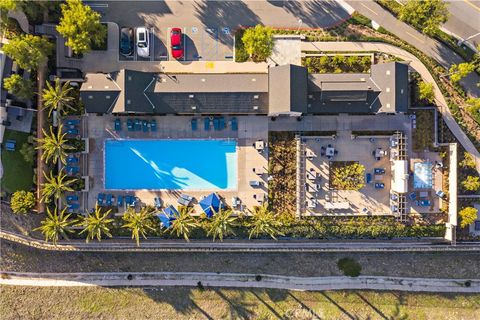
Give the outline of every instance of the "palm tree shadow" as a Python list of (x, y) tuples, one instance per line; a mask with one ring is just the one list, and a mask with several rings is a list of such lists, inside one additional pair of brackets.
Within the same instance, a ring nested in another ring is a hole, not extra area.
[(342, 311), (345, 316), (352, 320), (357, 320), (358, 318), (358, 317), (353, 315), (350, 313), (336, 302), (336, 301), (331, 298), (324, 292), (320, 292), (321, 295), (325, 297), (328, 301), (335, 305), (340, 311)]
[(244, 299), (242, 299), (245, 295), (245, 291), (240, 291), (239, 301), (234, 300), (226, 296), (223, 292), (218, 289), (213, 289), (220, 297), (228, 303), (229, 311), (231, 319), (250, 319), (254, 316), (254, 312), (248, 307), (253, 307), (255, 304), (247, 304), (240, 302)]
[(154, 301), (161, 303), (166, 303), (173, 307), (178, 313), (186, 315), (192, 314), (193, 312), (197, 311), (208, 319), (213, 319), (213, 317), (209, 315), (207, 311), (201, 308), (194, 300), (192, 296), (192, 289), (188, 288), (170, 288), (166, 289), (150, 288), (144, 288), (144, 293)]
[(297, 303), (299, 303), (302, 308), (306, 310), (311, 314), (313, 319), (318, 319), (320, 320), (321, 318), (315, 311), (306, 305), (300, 300), (290, 292), (288, 292), (288, 295), (294, 299)]
[[(389, 318), (369, 301), (363, 296), (359, 293), (357, 291), (356, 295), (364, 302), (369, 306), (383, 319), (388, 320)], [(395, 306), (398, 307), (398, 305)]]
[(277, 312), (274, 308), (258, 295), (255, 291), (251, 290), (250, 292), (263, 304), (268, 308), (277, 319), (284, 319), (284, 317)]

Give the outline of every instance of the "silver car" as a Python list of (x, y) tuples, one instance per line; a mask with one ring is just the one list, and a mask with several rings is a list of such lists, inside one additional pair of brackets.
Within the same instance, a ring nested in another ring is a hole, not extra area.
[(149, 44), (150, 46), (149, 39), (149, 33), (148, 29), (143, 27), (140, 27), (136, 29), (136, 40), (137, 52), (138, 56), (143, 57), (149, 57)]

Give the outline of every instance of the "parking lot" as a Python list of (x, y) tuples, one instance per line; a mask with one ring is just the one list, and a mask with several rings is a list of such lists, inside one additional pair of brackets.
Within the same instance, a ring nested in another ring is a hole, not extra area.
[[(208, 27), (210, 28), (192, 26), (190, 27), (181, 27), (183, 34), (184, 57), (179, 61), (229, 61), (233, 60), (234, 36), (229, 27)], [(170, 47), (170, 35), (171, 27), (159, 29), (153, 28), (149, 28), (150, 44), (150, 56), (147, 58), (138, 56), (136, 48), (136, 40), (134, 40), (134, 53), (130, 56), (125, 56), (119, 53), (119, 61), (157, 61), (176, 60), (171, 56)]]

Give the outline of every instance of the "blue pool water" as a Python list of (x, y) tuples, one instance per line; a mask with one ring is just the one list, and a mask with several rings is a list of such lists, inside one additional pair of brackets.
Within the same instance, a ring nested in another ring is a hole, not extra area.
[(153, 190), (165, 189), (170, 190), (221, 190), (237, 188), (237, 154), (235, 141), (219, 140), (106, 140), (105, 144), (105, 175), (104, 179), (105, 189), (130, 190), (148, 189)]
[(414, 188), (417, 189), (422, 189), (431, 188), (433, 187), (433, 183), (432, 164), (429, 162), (417, 162), (419, 163), (414, 163), (414, 175), (413, 180)]

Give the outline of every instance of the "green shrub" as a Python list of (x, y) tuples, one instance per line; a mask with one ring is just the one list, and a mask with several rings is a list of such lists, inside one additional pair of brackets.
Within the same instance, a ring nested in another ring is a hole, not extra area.
[(466, 179), (461, 182), (462, 185), (465, 190), (470, 191), (476, 192), (477, 191), (480, 189), (480, 178), (478, 177), (470, 176), (470, 175), (466, 177)]
[(36, 201), (35, 196), (32, 192), (29, 192), (22, 190), (18, 191), (16, 191), (13, 195), (10, 202), (11, 208), (14, 213), (21, 214), (25, 214), (29, 212), (35, 205)]
[(478, 210), (472, 207), (465, 207), (459, 212), (460, 224), (461, 228), (465, 228), (476, 221), (477, 217)]
[(21, 148), (19, 152), (21, 153), (27, 163), (32, 164), (33, 164), (35, 155), (36, 153), (34, 146), (28, 143), (24, 143)]
[(337, 265), (339, 269), (343, 272), (345, 276), (356, 277), (360, 275), (362, 268), (360, 264), (353, 259), (351, 258), (343, 258), (338, 260)]
[(246, 52), (253, 61), (257, 62), (261, 62), (266, 60), (271, 54), (274, 45), (273, 38), (273, 32), (272, 28), (260, 25), (256, 25), (255, 27), (246, 29), (243, 34), (241, 40), (243, 43)]

